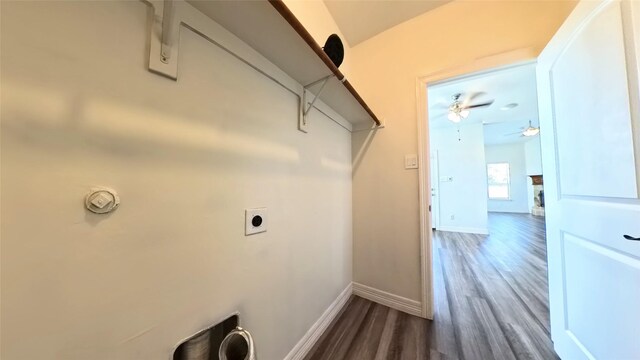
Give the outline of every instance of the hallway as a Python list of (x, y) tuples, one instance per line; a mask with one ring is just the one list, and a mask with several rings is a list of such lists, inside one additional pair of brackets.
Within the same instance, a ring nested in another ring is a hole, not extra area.
[(354, 296), (309, 354), (308, 360), (332, 359), (557, 359), (550, 342), (544, 227), (544, 219), (525, 214), (489, 213), (490, 236), (436, 231), (434, 237), (435, 320), (430, 322)]

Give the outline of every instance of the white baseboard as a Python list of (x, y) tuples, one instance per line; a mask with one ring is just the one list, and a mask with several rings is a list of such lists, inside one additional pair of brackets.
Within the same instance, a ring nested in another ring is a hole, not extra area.
[(353, 294), (400, 311), (417, 316), (422, 316), (421, 302), (417, 301), (392, 294), (387, 292), (354, 282), (353, 285)]
[(335, 318), (353, 293), (352, 288), (351, 282), (339, 295), (315, 323), (311, 327), (295, 346), (283, 360), (300, 360), (304, 358), (315, 344), (316, 342)]
[(488, 210), (488, 213), (503, 213), (510, 214), (508, 213), (515, 214), (526, 214), (530, 213), (530, 210), (528, 209), (520, 211), (497, 210)]
[(487, 228), (480, 228), (464, 227), (446, 226), (442, 226), (438, 228), (436, 228), (436, 230), (441, 231), (453, 232), (477, 234), (488, 235), (489, 233)]

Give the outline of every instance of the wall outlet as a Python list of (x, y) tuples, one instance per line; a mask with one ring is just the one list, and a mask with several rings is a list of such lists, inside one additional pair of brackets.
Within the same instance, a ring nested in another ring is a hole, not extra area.
[(450, 218), (450, 220), (455, 220), (455, 215), (451, 215)]
[(250, 235), (267, 231), (267, 208), (257, 208), (253, 209), (245, 209), (245, 235)]

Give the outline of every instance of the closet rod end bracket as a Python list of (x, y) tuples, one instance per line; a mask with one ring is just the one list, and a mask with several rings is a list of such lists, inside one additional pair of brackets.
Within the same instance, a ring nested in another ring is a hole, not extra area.
[(168, 78), (173, 80), (177, 80), (177, 71), (178, 67), (177, 63), (179, 44), (178, 45), (180, 22), (175, 13), (174, 0), (160, 0), (151, 2), (155, 12), (155, 18), (150, 37), (149, 70), (154, 73)]

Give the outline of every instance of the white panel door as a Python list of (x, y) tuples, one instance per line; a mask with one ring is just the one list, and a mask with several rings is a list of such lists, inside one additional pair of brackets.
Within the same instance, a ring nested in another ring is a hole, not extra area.
[(639, 95), (638, 70), (640, 1), (581, 1), (539, 57), (538, 66), (538, 88), (546, 209), (551, 333), (556, 351), (562, 359), (640, 359), (640, 242), (633, 239), (640, 237), (640, 204), (638, 190), (640, 142), (638, 136), (640, 125), (638, 110)]

